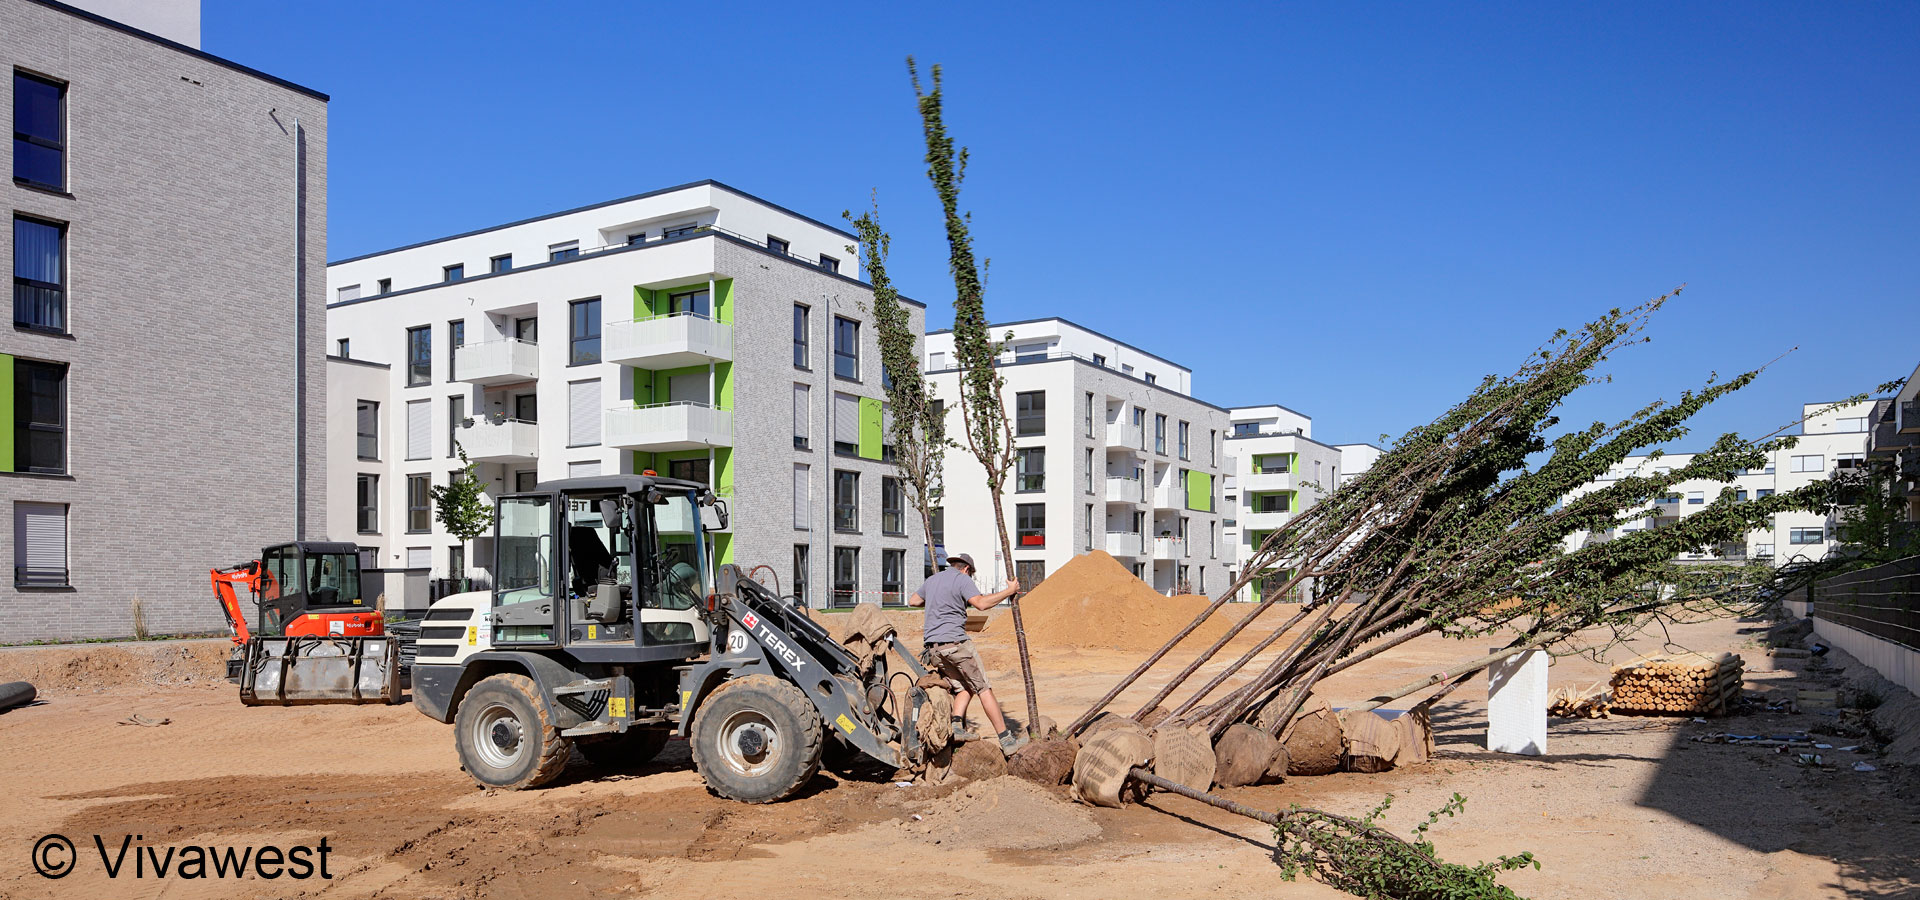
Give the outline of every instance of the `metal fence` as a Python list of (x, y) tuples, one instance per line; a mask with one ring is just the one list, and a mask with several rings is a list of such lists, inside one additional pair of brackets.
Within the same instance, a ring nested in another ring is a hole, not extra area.
[(1809, 586), (1808, 595), (1813, 617), (1849, 627), (1910, 649), (1920, 650), (1920, 555), (1818, 581)]

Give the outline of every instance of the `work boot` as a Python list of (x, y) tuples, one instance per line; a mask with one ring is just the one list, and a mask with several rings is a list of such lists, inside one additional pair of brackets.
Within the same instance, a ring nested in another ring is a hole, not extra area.
[(1009, 728), (998, 735), (998, 741), (1004, 755), (1009, 756), (1013, 755), (1017, 750), (1028, 742), (1026, 738)]
[(952, 729), (952, 737), (955, 742), (967, 742), (974, 741), (979, 739), (979, 735), (963, 724), (955, 722)]

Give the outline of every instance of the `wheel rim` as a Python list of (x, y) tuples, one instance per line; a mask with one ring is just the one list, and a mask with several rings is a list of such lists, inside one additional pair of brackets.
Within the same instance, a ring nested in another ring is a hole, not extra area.
[(778, 731), (767, 717), (754, 710), (741, 710), (732, 714), (722, 723), (719, 734), (720, 756), (729, 769), (742, 776), (753, 777), (765, 774), (772, 769), (780, 751)]
[(512, 769), (525, 752), (527, 744), (524, 726), (515, 711), (504, 705), (495, 704), (487, 707), (474, 719), (469, 742), (482, 762), (491, 767), (499, 769)]

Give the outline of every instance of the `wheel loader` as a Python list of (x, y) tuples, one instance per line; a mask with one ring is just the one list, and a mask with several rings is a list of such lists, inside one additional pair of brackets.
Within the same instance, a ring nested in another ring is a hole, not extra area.
[(915, 683), (926, 672), (896, 636), (857, 659), (791, 599), (778, 596), (731, 565), (712, 567), (706, 534), (728, 527), (728, 506), (703, 484), (646, 473), (565, 479), (495, 500), (493, 589), (448, 596), (431, 605), (423, 620), (412, 675), (413, 702), (422, 713), (451, 726), (462, 767), (482, 786), (506, 789), (534, 788), (557, 777), (575, 746), (595, 764), (633, 765), (653, 758), (675, 734), (690, 741), (694, 764), (714, 794), (759, 804), (791, 797), (818, 771), (824, 749), (852, 750), (894, 767), (909, 767), (924, 753), (913, 724), (926, 695)]

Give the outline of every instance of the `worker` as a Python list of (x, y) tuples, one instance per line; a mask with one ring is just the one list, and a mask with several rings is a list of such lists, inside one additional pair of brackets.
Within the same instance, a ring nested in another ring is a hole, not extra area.
[(977, 736), (964, 729), (965, 715), (973, 696), (978, 696), (988, 721), (994, 726), (1002, 752), (1010, 755), (1026, 740), (1009, 729), (965, 628), (968, 606), (984, 611), (1014, 595), (1021, 587), (1017, 579), (1010, 579), (1002, 591), (982, 595), (974, 580), (975, 565), (970, 554), (961, 553), (948, 558), (949, 567), (927, 579), (908, 601), (909, 607), (925, 607), (923, 638), (927, 666), (954, 684), (954, 734), (957, 741), (975, 740)]

